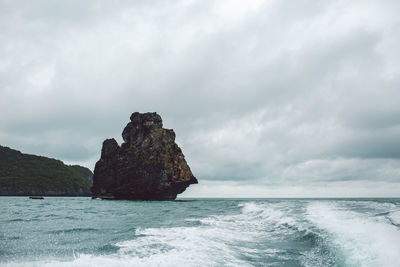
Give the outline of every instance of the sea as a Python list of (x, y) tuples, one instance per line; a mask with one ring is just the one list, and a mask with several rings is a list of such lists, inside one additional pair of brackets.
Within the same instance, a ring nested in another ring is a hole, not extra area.
[(400, 266), (400, 198), (362, 199), (179, 199), (175, 201), (131, 201), (97, 200), (81, 197), (73, 198), (47, 197), (43, 200), (32, 200), (27, 197), (0, 197), (0, 266), (175, 266), (375, 266)]

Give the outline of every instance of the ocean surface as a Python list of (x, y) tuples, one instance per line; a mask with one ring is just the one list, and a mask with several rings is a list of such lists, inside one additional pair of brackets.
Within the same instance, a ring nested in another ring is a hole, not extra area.
[(92, 200), (88, 198), (54, 198), (48, 197), (43, 200), (31, 200), (26, 197), (0, 197), (0, 266), (204, 266), (400, 266), (400, 199), (189, 199), (162, 202), (154, 201), (120, 201)]

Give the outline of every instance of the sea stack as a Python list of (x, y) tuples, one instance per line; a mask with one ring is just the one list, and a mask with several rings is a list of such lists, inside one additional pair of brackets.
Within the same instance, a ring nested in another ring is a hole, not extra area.
[(100, 160), (96, 164), (93, 179), (93, 186), (92, 188), (93, 198), (102, 198), (136, 200), (173, 200), (191, 184), (199, 183), (192, 173), (187, 163), (181, 150), (175, 142), (175, 134), (173, 130), (162, 128), (162, 118), (156, 113), (141, 113), (135, 112), (130, 116), (130, 121), (123, 131), (122, 135), (124, 142), (120, 147), (115, 139), (108, 139), (103, 142)]

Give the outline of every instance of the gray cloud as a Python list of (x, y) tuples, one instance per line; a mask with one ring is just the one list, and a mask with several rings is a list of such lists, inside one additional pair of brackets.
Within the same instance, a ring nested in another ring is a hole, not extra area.
[(400, 147), (399, 143), (400, 123), (399, 66), (400, 54), (397, 48), (400, 38), (399, 2), (395, 1), (333, 1), (316, 3), (312, 1), (253, 1), (249, 3), (231, 0), (222, 2), (206, 1), (91, 1), (83, 3), (79, 1), (56, 2), (50, 1), (0, 1), (0, 143), (28, 152), (55, 157), (70, 163), (80, 163), (92, 168), (99, 156), (102, 140), (113, 136), (121, 142), (120, 135), (132, 111), (157, 111), (162, 115), (165, 127), (176, 129), (177, 138), (195, 174), (205, 185), (192, 190), (193, 195), (245, 195), (249, 185), (259, 195), (273, 187), (283, 195), (313, 195), (304, 185), (320, 189), (330, 185), (344, 194), (350, 184), (360, 186), (359, 195), (384, 195), (400, 188)]

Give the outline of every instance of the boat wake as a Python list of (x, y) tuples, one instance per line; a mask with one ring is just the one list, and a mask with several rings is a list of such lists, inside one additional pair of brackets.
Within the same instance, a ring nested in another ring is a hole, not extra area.
[(349, 203), (341, 202), (336, 203), (322, 202), (318, 202), (309, 204), (307, 210), (309, 221), (317, 226), (326, 233), (325, 240), (331, 246), (331, 250), (335, 253), (338, 265), (343, 266), (397, 266), (400, 261), (399, 244), (400, 246), (400, 233), (399, 228), (392, 224), (389, 218), (395, 221), (398, 219), (398, 212), (388, 212), (383, 216), (371, 216), (367, 213), (362, 213), (348, 209)]
[[(134, 238), (105, 245), (96, 253), (74, 253), (74, 258), (63, 261), (49, 258), (31, 262), (22, 261), (11, 261), (0, 264), (6, 266), (168, 266), (313, 266), (396, 266), (400, 259), (399, 249), (400, 245), (400, 231), (398, 226), (400, 214), (397, 205), (367, 201), (328, 201), (306, 200), (266, 201), (238, 201), (237, 206), (225, 213), (216, 210), (206, 216), (185, 215), (184, 224), (180, 226), (162, 227), (148, 227), (134, 228)], [(100, 234), (93, 230), (94, 234)]]

